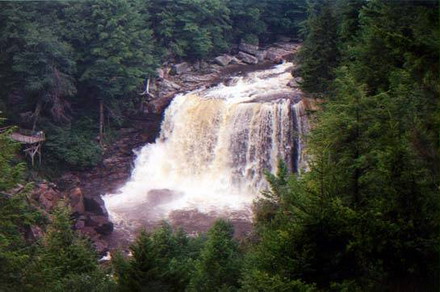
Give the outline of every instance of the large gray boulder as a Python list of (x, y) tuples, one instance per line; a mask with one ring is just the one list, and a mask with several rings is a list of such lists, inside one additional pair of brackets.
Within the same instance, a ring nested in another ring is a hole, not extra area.
[(233, 58), (234, 57), (224, 54), (226, 55), (219, 56), (214, 59), (214, 62), (219, 65), (224, 66), (225, 66), (229, 65)]
[(287, 84), (289, 87), (296, 88), (300, 87), (300, 85), (303, 80), (301, 77), (296, 77), (294, 78), (287, 83), (289, 84)]
[(192, 69), (190, 64), (186, 62), (184, 62), (177, 64), (173, 65), (171, 72), (174, 75), (178, 75), (186, 73), (191, 71)]
[(241, 51), (255, 56), (258, 53), (259, 47), (258, 45), (254, 45), (243, 42), (241, 42), (239, 46), (239, 50)]
[(267, 51), (265, 50), (259, 50), (256, 54), (255, 56), (258, 60), (258, 62), (262, 62), (266, 59), (267, 53)]
[(244, 65), (244, 63), (235, 57), (233, 57), (230, 62), (230, 64), (239, 65)]
[(271, 48), (267, 50), (267, 52), (266, 59), (272, 62), (276, 63), (280, 63), (284, 60), (286, 60), (293, 56), (293, 52), (291, 51), (280, 48)]
[(256, 64), (258, 63), (258, 59), (255, 57), (249, 54), (243, 52), (239, 52), (237, 56), (240, 60), (247, 64)]

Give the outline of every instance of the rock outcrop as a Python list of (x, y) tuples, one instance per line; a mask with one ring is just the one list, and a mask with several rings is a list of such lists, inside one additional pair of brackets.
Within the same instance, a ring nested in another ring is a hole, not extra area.
[(176, 64), (172, 66), (172, 68), (171, 73), (175, 75), (180, 75), (188, 72), (192, 69), (190, 64), (187, 62), (181, 62), (183, 63)]
[(214, 59), (214, 62), (222, 66), (226, 66), (230, 64), (233, 58), (232, 56), (228, 55), (224, 54), (226, 55), (219, 56)]
[[(66, 189), (67, 184), (61, 180), (61, 188), (52, 183), (44, 182), (37, 184), (33, 190), (31, 197), (34, 201), (36, 205), (40, 207), (43, 212), (51, 213), (61, 202), (68, 204), (71, 209), (72, 214), (75, 219), (74, 228), (84, 234), (90, 237), (93, 242), (102, 241), (96, 251), (104, 254), (108, 249), (108, 245), (102, 237), (110, 234), (113, 230), (113, 223), (109, 221), (105, 207), (97, 202), (95, 202), (96, 198), (85, 198), (81, 189), (77, 184), (80, 180), (76, 177), (74, 178), (70, 175), (69, 179), (75, 183)], [(30, 240), (37, 240), (43, 235), (43, 231), (37, 226), (32, 226), (26, 232), (26, 238)]]
[(242, 41), (239, 45), (239, 50), (245, 53), (256, 56), (259, 50), (259, 46), (257, 45), (249, 44), (245, 42)]
[(258, 60), (255, 56), (249, 55), (251, 54), (245, 53), (240, 51), (237, 56), (239, 60), (240, 60), (247, 64), (258, 64)]

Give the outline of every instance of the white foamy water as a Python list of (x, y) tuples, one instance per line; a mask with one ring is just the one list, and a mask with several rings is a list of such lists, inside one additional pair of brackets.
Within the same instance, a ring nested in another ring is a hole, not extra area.
[(210, 88), (176, 96), (166, 111), (160, 136), (154, 144), (147, 144), (137, 154), (134, 170), (129, 181), (116, 193), (103, 196), (110, 217), (117, 226), (130, 226), (133, 222), (150, 221), (165, 219), (172, 211), (195, 209), (203, 213), (240, 216), (251, 219), (251, 203), (267, 185), (264, 176), (264, 171), (275, 172), (278, 159), (284, 159), (293, 170), (301, 164), (301, 154), (302, 143), (298, 136), (297, 129), (301, 132), (304, 127), (301, 114), (304, 110), (301, 104), (294, 104), (294, 96), (299, 93), (286, 85), (291, 78), (290, 70), (292, 63), (285, 63), (271, 69), (252, 73), (245, 77), (236, 77), (227, 86), (223, 84)]

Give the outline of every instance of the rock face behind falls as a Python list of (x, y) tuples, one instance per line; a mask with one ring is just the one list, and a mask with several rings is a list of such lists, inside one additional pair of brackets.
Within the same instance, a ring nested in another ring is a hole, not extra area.
[(176, 96), (166, 111), (160, 136), (154, 144), (148, 144), (139, 151), (131, 178), (117, 193), (104, 196), (104, 200), (112, 220), (120, 227), (134, 228), (146, 223), (164, 219), (177, 210), (196, 210), (201, 213), (244, 218), (251, 221), (251, 203), (267, 185), (263, 171), (275, 172), (278, 160), (283, 159), (293, 171), (299, 169), (302, 163), (301, 154), (302, 141), (300, 137), (306, 126), (302, 113), (301, 93), (287, 85), (291, 79), (291, 63), (285, 63), (268, 70), (253, 72), (244, 77), (235, 77), (226, 84), (221, 84), (213, 88), (199, 90)]

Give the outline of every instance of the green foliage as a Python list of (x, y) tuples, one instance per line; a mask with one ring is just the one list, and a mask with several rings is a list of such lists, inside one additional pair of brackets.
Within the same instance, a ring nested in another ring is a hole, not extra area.
[(237, 0), (235, 1), (230, 1), (231, 20), (233, 28), (233, 40), (237, 43), (242, 40), (248, 43), (255, 44), (259, 44), (259, 38), (263, 36), (267, 31), (267, 25), (262, 17), (263, 12), (265, 7), (264, 1)]
[(98, 268), (96, 256), (88, 240), (82, 237), (72, 229), (72, 223), (69, 209), (61, 206), (56, 209), (53, 213), (51, 222), (46, 233), (42, 239), (41, 245), (38, 249), (34, 262), (27, 268), (26, 286), (28, 290), (35, 291), (47, 290), (56, 291), (62, 291), (62, 289), (75, 285), (77, 290), (81, 287), (93, 286), (85, 280), (90, 279), (96, 288), (91, 291), (104, 291), (103, 289), (107, 287), (111, 287), (111, 283), (106, 283), (106, 277)]
[[(25, 168), (24, 163), (14, 163), (14, 158), (19, 148), (19, 144), (15, 142), (10, 139), (10, 135), (13, 129), (0, 133), (0, 172), (0, 192), (8, 190), (16, 185), (22, 178), (23, 172)], [(3, 120), (0, 117), (0, 125)]]
[(17, 144), (12, 141), (9, 137), (11, 130), (0, 133), (0, 234), (0, 290), (13, 290), (20, 286), (23, 276), (23, 270), (29, 262), (31, 249), (27, 244), (23, 231), (30, 229), (32, 225), (43, 222), (40, 214), (33, 208), (29, 204), (28, 194), (29, 188), (26, 187), (13, 190), (21, 180), (24, 169), (24, 165), (11, 163), (17, 151)]
[(238, 287), (238, 280), (237, 276), (240, 270), (240, 266), (241, 262), (237, 244), (233, 238), (234, 229), (231, 223), (223, 220), (218, 220), (209, 231), (206, 243), (201, 251), (200, 255), (195, 264), (195, 268), (191, 278), (189, 289), (191, 291), (235, 291)]
[(267, 0), (265, 1), (261, 1), (265, 6), (263, 10), (262, 18), (267, 25), (267, 32), (265, 38), (268, 40), (273, 40), (277, 36), (287, 36), (295, 38), (300, 38), (302, 26), (307, 17), (306, 11), (307, 9), (307, 0)]
[(180, 57), (188, 57), (194, 59), (202, 59), (227, 50), (229, 46), (227, 35), (231, 29), (229, 16), (231, 11), (223, 1), (215, 0), (199, 1), (201, 0), (179, 0), (177, 1), (152, 1), (151, 5), (152, 25), (155, 35), (159, 41), (161, 46), (168, 49), (168, 54)]
[(307, 34), (301, 53), (301, 74), (304, 80), (301, 85), (304, 90), (311, 93), (326, 93), (334, 76), (334, 70), (338, 64), (340, 56), (338, 45), (338, 37), (337, 27), (338, 22), (333, 7), (334, 2), (329, 0), (316, 0), (314, 1), (309, 1), (308, 16), (306, 24)]
[(51, 289), (51, 291), (63, 292), (67, 291), (78, 292), (83, 292), (87, 291), (94, 292), (105, 292), (118, 291), (115, 282), (111, 278), (109, 274), (104, 273), (104, 271), (98, 270), (98, 271), (79, 274), (70, 274), (65, 277), (59, 281), (57, 281)]
[[(3, 9), (1, 13), (5, 20), (4, 30), (0, 32), (2, 51), (1, 61), (5, 71), (0, 75), (9, 92), (24, 98), (24, 103), (12, 111), (28, 109), (33, 111), (37, 107), (44, 106), (45, 114), (52, 118), (57, 122), (69, 120), (70, 98), (77, 93), (72, 75), (75, 71), (75, 63), (73, 59), (73, 53), (69, 44), (65, 42), (50, 29), (47, 24), (35, 18), (39, 11), (44, 9), (33, 4), (23, 5), (19, 3), (2, 3)], [(53, 16), (49, 13), (46, 18), (49, 24)]]
[[(326, 102), (320, 112), (308, 144), (311, 170), (295, 183), (289, 182), (286, 187), (281, 177), (268, 179), (272, 187), (272, 192), (257, 204), (257, 229), (261, 239), (249, 257), (248, 267), (255, 267), (249, 275), (276, 275), (282, 279), (313, 282), (324, 289), (351, 291), (359, 291), (383, 289), (398, 290), (404, 287), (416, 290), (434, 291), (438, 286), (439, 198), (438, 185), (439, 177), (438, 118), (439, 49), (427, 39), (438, 39), (438, 14), (434, 9), (438, 4), (414, 1), (398, 3), (387, 1), (369, 1), (363, 6), (352, 1), (342, 0), (337, 3), (325, 3), (309, 15), (308, 36), (303, 49), (303, 87), (312, 93), (325, 93)], [(320, 47), (325, 37), (314, 39), (318, 33), (325, 34), (331, 31), (334, 36), (324, 49)], [(335, 64), (325, 60), (329, 49), (341, 56)], [(332, 15), (337, 18), (334, 32), (325, 22)], [(247, 277), (244, 283), (256, 281)]]
[(126, 260), (120, 252), (113, 255), (113, 265), (118, 286), (120, 291), (182, 291), (186, 290), (193, 291), (234, 291), (238, 289), (238, 284), (241, 260), (241, 255), (238, 249), (238, 244), (233, 238), (233, 226), (228, 222), (219, 219), (209, 231), (206, 240), (204, 236), (190, 237), (182, 231), (173, 231), (169, 224), (164, 223), (152, 233), (141, 232), (134, 243), (130, 248), (132, 256)]
[(285, 278), (282, 278), (278, 275), (270, 275), (267, 273), (256, 270), (246, 271), (243, 282), (242, 290), (245, 291), (278, 292), (278, 291), (283, 292), (293, 291), (294, 292), (310, 292), (317, 291), (314, 285), (309, 285), (305, 284), (299, 280), (294, 280), (292, 281)]
[(114, 257), (113, 264), (117, 278), (119, 289), (123, 291), (142, 291), (146, 290), (151, 291), (183, 291), (188, 284), (191, 273), (194, 267), (194, 259), (198, 256), (200, 247), (200, 239), (189, 238), (183, 231), (174, 232), (169, 224), (164, 223), (151, 234), (144, 231), (140, 233), (135, 242), (131, 247), (132, 257), (127, 260), (118, 252)]
[(90, 120), (84, 119), (65, 127), (60, 127), (53, 125), (47, 135), (47, 141), (45, 144), (45, 148), (48, 152), (49, 164), (57, 164), (61, 163), (70, 167), (79, 169), (94, 166), (100, 161), (102, 151), (97, 142), (95, 141), (96, 133), (95, 127)]
[(61, 41), (46, 28), (32, 26), (27, 32), (24, 38), (25, 44), (22, 49), (13, 56), (12, 61), (13, 61), (12, 70), (21, 78), (16, 81), (16, 85), (23, 94), (28, 96), (29, 101), (35, 105), (39, 103), (46, 104), (49, 106), (48, 112), (53, 119), (58, 122), (63, 121), (69, 121), (68, 111), (71, 103), (66, 99), (77, 93), (72, 75), (75, 69), (75, 64), (72, 58), (72, 52), (70, 46), (66, 43)]
[(352, 254), (346, 250), (350, 240), (349, 229), (356, 213), (342, 203), (339, 198), (328, 196), (327, 192), (322, 192), (322, 186), (308, 178), (298, 178), (281, 171), (278, 177), (270, 176), (271, 191), (257, 202), (257, 208), (270, 204), (277, 204), (276, 208), (269, 220), (263, 217), (257, 217), (257, 231), (261, 238), (260, 242), (256, 244), (248, 255), (245, 264), (243, 285), (252, 287), (257, 282), (267, 283), (264, 285), (274, 285), (272, 290), (279, 285), (280, 289), (290, 289), (287, 287), (295, 287), (296, 291), (309, 291), (306, 289), (313, 289), (315, 283), (321, 287), (325, 287), (328, 283), (338, 281), (347, 277), (351, 278), (355, 272)]
[(32, 226), (38, 223), (42, 223), (42, 217), (34, 208), (29, 205), (28, 200), (28, 194), (26, 190), (19, 193), (11, 195), (0, 193), (0, 283), (0, 290), (5, 291), (13, 291), (17, 289), (21, 286), (24, 276), (24, 271), (31, 259), (32, 249), (28, 244), (25, 238), (24, 231), (29, 231)]
[(155, 62), (152, 55), (153, 44), (152, 34), (147, 25), (148, 15), (142, 15), (138, 12), (140, 8), (138, 2), (113, 0), (99, 1), (92, 0), (74, 4), (66, 10), (67, 18), (72, 21), (69, 33), (67, 37), (73, 44), (75, 49), (80, 56), (78, 63), (78, 80), (83, 91), (92, 98), (105, 99), (125, 97), (139, 87), (147, 76), (153, 74), (155, 67)]

